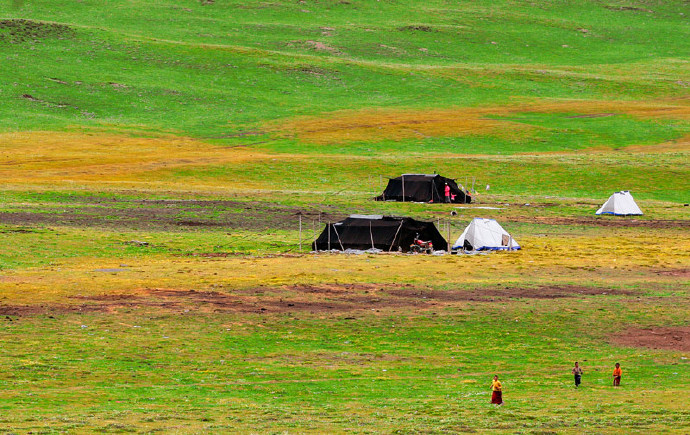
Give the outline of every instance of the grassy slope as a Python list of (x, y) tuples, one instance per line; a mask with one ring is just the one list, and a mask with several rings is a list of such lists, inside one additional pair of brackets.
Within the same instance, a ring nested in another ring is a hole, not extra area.
[[(654, 13), (609, 10), (597, 3), (566, 7), (561, 3), (539, 8), (523, 5), (498, 8), (492, 4), (459, 6), (454, 12), (439, 13), (445, 2), (428, 2), (423, 9), (399, 2), (374, 2), (295, 4), (242, 3), (242, 8), (224, 2), (205, 7), (190, 1), (188, 12), (174, 2), (111, 5), (111, 14), (96, 14), (97, 3), (82, 2), (65, 7), (26, 3), (22, 9), (0, 11), (3, 15), (47, 20), (70, 25), (74, 32), (57, 39), (47, 36), (36, 41), (2, 45), (6, 58), (23, 74), (18, 83), (14, 71), (7, 71), (5, 113), (15, 113), (6, 129), (51, 128), (78, 125), (107, 128), (171, 131), (208, 138), (256, 127), (269, 120), (349, 109), (380, 107), (436, 107), (500, 104), (519, 98), (642, 100), (688, 95), (681, 83), (686, 64), (674, 55), (688, 51), (687, 41), (676, 36), (687, 31), (687, 23), (674, 4), (659, 7)], [(25, 93), (54, 104), (65, 103), (61, 108), (18, 98)], [(338, 51), (319, 50), (304, 41), (320, 42)], [(542, 119), (548, 128), (559, 125), (559, 119)], [(146, 10), (147, 27), (140, 26)], [(674, 137), (671, 130), (661, 136)]]
[[(446, 290), (573, 284), (638, 292), (631, 296), (602, 295), (552, 300), (510, 299), (499, 302), (468, 301), (426, 309), (403, 307), (345, 313), (227, 314), (186, 298), (170, 311), (135, 305), (87, 314), (54, 312), (6, 318), (3, 325), (2, 426), (12, 430), (188, 431), (452, 431), (496, 428), (508, 431), (682, 431), (688, 427), (686, 352), (619, 347), (610, 343), (610, 334), (629, 327), (675, 326), (687, 324), (687, 279), (666, 277), (657, 272), (690, 268), (687, 231), (680, 225), (662, 229), (543, 224), (538, 217), (586, 218), (612, 190), (631, 188), (651, 220), (687, 221), (689, 104), (688, 99), (688, 6), (683, 2), (467, 2), (425, 1), (216, 2), (205, 6), (196, 1), (114, 2), (54, 1), (0, 4), (1, 17), (40, 20), (70, 26), (43, 28), (31, 39), (11, 24), (1, 27), (0, 56), (10, 68), (0, 69), (2, 212), (87, 213), (83, 199), (232, 198), (333, 214), (366, 211), (446, 219), (449, 209), (413, 204), (375, 204), (368, 199), (378, 190), (379, 177), (432, 169), (493, 187), (478, 199), (501, 210), (464, 210), (454, 223), (454, 239), (469, 218), (479, 215), (501, 218), (526, 249), (514, 255), (445, 259), (311, 257), (273, 258), (262, 255), (296, 250), (298, 235), (294, 229), (139, 230), (64, 225), (1, 226), (0, 295), (3, 305), (99, 304), (81, 297), (139, 294), (148, 288), (217, 291), (234, 297), (257, 287), (298, 301), (307, 296), (281, 286), (342, 283), (409, 284)], [(506, 379), (507, 406), (499, 410), (487, 405), (486, 383), (496, 370)], [(573, 359), (586, 360), (585, 385), (573, 405), (568, 368)], [(622, 390), (607, 389), (608, 372), (616, 359), (628, 370)], [(260, 255), (212, 259), (187, 256), (207, 252), (235, 252)], [(128, 271), (111, 274), (93, 271), (124, 265)], [(148, 248), (126, 243), (146, 239)], [(200, 212), (192, 218), (219, 219)], [(539, 208), (517, 207), (529, 201)]]

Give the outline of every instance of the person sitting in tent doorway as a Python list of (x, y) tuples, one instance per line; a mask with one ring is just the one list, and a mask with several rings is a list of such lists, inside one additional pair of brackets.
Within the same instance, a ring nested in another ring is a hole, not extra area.
[(447, 182), (444, 189), (445, 199), (446, 204), (451, 202), (451, 191), (450, 187)]

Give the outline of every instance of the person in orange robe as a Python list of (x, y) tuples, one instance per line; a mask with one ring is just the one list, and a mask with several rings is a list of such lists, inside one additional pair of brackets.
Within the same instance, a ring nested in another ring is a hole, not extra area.
[(492, 393), (491, 404), (503, 405), (502, 394), (502, 387), (501, 383), (498, 379), (498, 375), (495, 375), (492, 382)]
[(619, 363), (615, 363), (615, 368), (613, 372), (613, 385), (615, 386), (619, 386), (620, 384), (621, 379), (622, 375), (622, 371)]

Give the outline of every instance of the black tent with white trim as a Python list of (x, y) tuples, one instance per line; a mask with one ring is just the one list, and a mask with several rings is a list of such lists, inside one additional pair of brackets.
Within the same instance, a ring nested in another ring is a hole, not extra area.
[(432, 222), (424, 222), (406, 217), (396, 217), (377, 215), (353, 215), (337, 223), (329, 223), (312, 245), (313, 250), (343, 250), (352, 249), (356, 250), (379, 249), (385, 251), (397, 251), (408, 252), (412, 243), (417, 236), (422, 240), (431, 241), (435, 250), (447, 250), (448, 244)]
[(399, 201), (441, 203), (445, 201), (445, 188), (446, 184), (450, 187), (451, 203), (471, 203), (471, 196), (461, 190), (453, 179), (447, 178), (437, 174), (404, 174), (396, 178), (390, 179), (386, 188), (382, 194), (374, 199), (378, 201)]

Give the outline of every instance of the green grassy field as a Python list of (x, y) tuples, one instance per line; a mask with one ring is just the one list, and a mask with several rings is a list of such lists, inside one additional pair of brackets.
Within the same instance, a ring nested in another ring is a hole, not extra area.
[[(0, 431), (7, 433), (449, 433), (494, 431), (508, 433), (688, 433), (689, 359), (690, 195), (690, 7), (683, 1), (450, 2), (445, 0), (247, 1), (16, 1), (0, 3), (0, 99), (0, 263)], [(353, 213), (381, 213), (433, 220), (453, 242), (473, 217), (495, 217), (524, 247), (519, 252), (450, 256), (309, 254), (310, 244), (325, 224)], [(437, 171), (477, 190), (471, 207), (372, 201), (390, 177)], [(595, 210), (616, 190), (630, 190), (646, 215), (638, 217), (594, 217)], [(497, 373), (504, 383), (504, 407), (490, 405), (490, 380)], [(585, 369), (582, 388), (574, 389), (570, 369), (576, 359)], [(620, 388), (610, 386), (614, 362), (621, 362), (625, 374)]]

